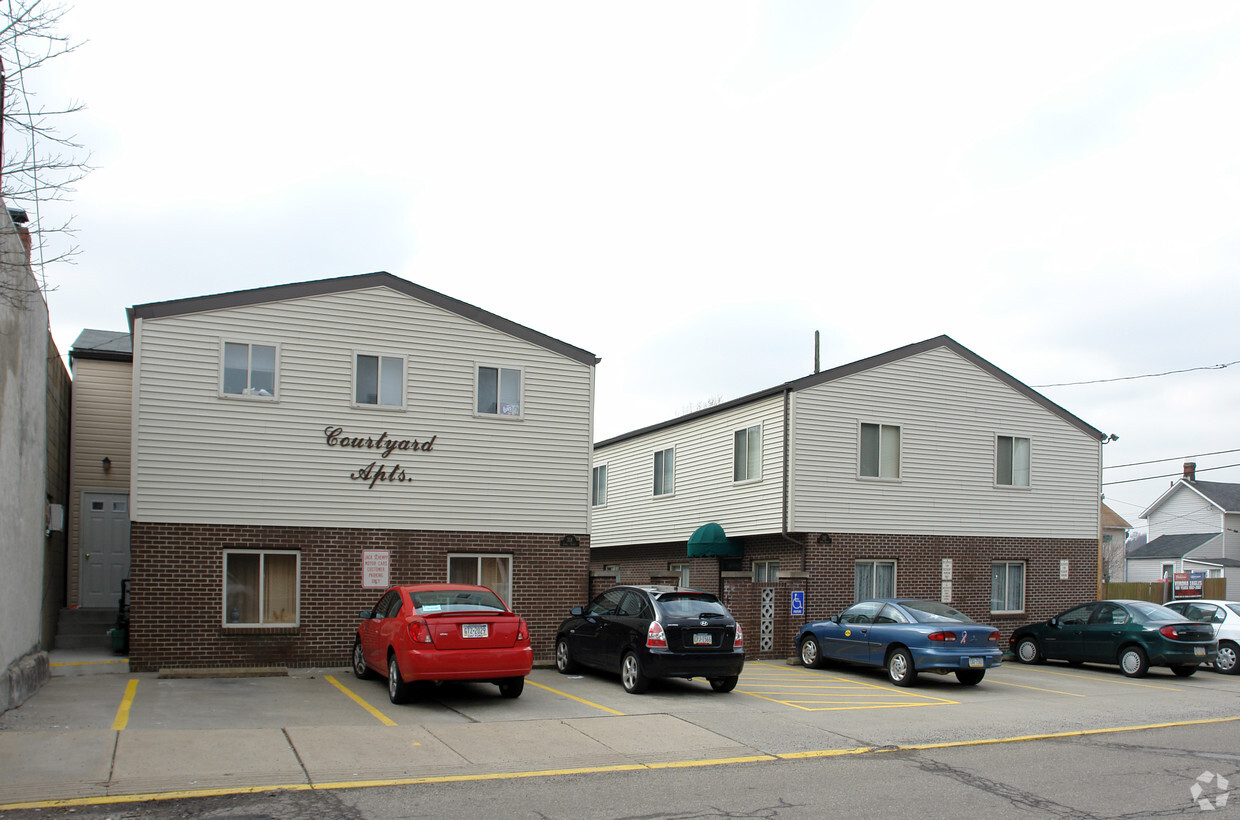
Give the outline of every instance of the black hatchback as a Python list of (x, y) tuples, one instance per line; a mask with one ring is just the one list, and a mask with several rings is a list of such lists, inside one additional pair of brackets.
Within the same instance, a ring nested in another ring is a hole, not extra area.
[(582, 665), (620, 674), (625, 691), (635, 694), (645, 691), (653, 677), (705, 678), (716, 692), (728, 692), (735, 688), (744, 663), (743, 630), (716, 595), (680, 586), (617, 586), (599, 595), (586, 607), (572, 607), (571, 616), (558, 627), (556, 641), (556, 666), (561, 673), (569, 674)]

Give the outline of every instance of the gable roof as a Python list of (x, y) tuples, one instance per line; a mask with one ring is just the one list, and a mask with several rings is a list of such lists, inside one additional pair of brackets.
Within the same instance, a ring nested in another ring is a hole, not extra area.
[(1206, 482), (1181, 478), (1144, 510), (1140, 517), (1147, 520), (1151, 513), (1178, 490), (1184, 488), (1196, 493), (1224, 513), (1240, 512), (1240, 484), (1219, 482)]
[(1101, 441), (1104, 434), (1036, 391), (944, 334), (936, 337), (794, 380), (701, 410), (629, 432), (595, 444), (596, 448), (613, 444), (653, 432), (677, 426), (683, 423), (758, 401), (780, 393), (799, 391), (940, 348), (946, 348), (950, 350), (1059, 417), (1091, 438)]
[(1163, 535), (1129, 552), (1126, 557), (1130, 559), (1161, 558), (1181, 558), (1196, 549), (1221, 536), (1221, 533), (1204, 533), (1202, 534), (1189, 534)]
[(265, 287), (204, 296), (137, 305), (127, 310), (131, 332), (135, 319), (154, 319), (201, 312), (247, 306), (378, 287), (386, 287), (470, 320), (590, 366), (598, 364), (601, 360), (591, 353), (469, 304), (381, 271), (371, 273)]
[(1134, 527), (1104, 503), (1101, 505), (1102, 521), (1101, 527), (1106, 528), (1113, 528), (1132, 529)]
[(68, 352), (70, 363), (75, 359), (133, 362), (132, 338), (130, 334), (122, 331), (111, 331), (84, 329), (73, 343)]

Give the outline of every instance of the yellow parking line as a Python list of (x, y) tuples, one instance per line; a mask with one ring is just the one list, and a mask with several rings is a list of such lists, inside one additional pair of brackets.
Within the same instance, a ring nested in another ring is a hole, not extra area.
[(397, 726), (398, 724), (365, 701), (359, 696), (340, 683), (331, 675), (326, 675), (325, 679), (385, 725), (390, 726)]
[(128, 681), (124, 695), (111, 728), (116, 731), (124, 730), (128, 722), (133, 701), (138, 683), (138, 679), (132, 679)]
[(1070, 696), (1081, 697), (1086, 697), (1086, 695), (1075, 693), (1071, 693), (1018, 684), (1001, 681), (991, 681), (992, 683), (1045, 692)]
[(1184, 691), (1182, 687), (1174, 686), (1162, 686), (1154, 684), (1142, 683), (1133, 681), (1117, 680), (1064, 672), (1060, 672), (1042, 668), (1044, 669), (1028, 670), (1034, 672), (1040, 672), (1046, 674), (1077, 678), (1096, 681), (1102, 680), (1106, 682), (1139, 687), (1161, 689), (1169, 691)]
[(527, 678), (526, 683), (550, 692), (560, 695), (569, 699), (600, 710), (622, 717), (624, 713), (618, 711), (553, 688), (532, 681)]

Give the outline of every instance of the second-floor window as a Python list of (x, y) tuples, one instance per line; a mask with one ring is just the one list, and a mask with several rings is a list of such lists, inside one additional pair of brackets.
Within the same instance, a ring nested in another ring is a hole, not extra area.
[(901, 428), (897, 425), (862, 423), (860, 427), (860, 455), (859, 472), (860, 476), (890, 479), (896, 479), (900, 477)]
[(276, 395), (276, 371), (277, 349), (275, 345), (255, 344), (236, 342), (223, 342), (223, 372), (221, 389), (223, 394), (229, 396), (242, 396), (264, 399), (274, 399)]
[(522, 373), (521, 369), (480, 365), (477, 369), (477, 398), (476, 409), (478, 414), (511, 417), (520, 417), (522, 413)]
[(602, 506), (606, 504), (607, 486), (607, 465), (597, 465), (593, 468), (592, 481), (591, 502), (592, 506)]
[(404, 358), (397, 356), (362, 354), (358, 353), (355, 358), (355, 404), (365, 406), (404, 407)]
[(1007, 486), (1026, 487), (1030, 486), (1031, 463), (1031, 444), (1028, 438), (1008, 436), (998, 436), (996, 452), (996, 484)]
[(674, 490), (674, 466), (675, 456), (674, 447), (655, 452), (654, 459), (653, 494), (657, 496), (671, 494)]
[(756, 480), (761, 477), (761, 425), (755, 425), (734, 432), (734, 482), (740, 482)]

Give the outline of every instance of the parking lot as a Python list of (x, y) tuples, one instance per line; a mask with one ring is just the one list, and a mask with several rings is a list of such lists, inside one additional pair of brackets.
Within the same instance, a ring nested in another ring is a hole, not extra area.
[(286, 676), (183, 679), (124, 673), (55, 677), (26, 704), (0, 717), (0, 810), (141, 795), (217, 794), (270, 789), (334, 788), (592, 771), (614, 771), (847, 755), (886, 750), (1001, 742), (1037, 737), (1123, 731), (1140, 727), (1240, 720), (1240, 679), (1204, 670), (1186, 679), (1159, 668), (1143, 679), (1125, 678), (1116, 667), (1003, 664), (976, 687), (962, 686), (952, 676), (923, 675), (912, 689), (891, 686), (882, 672), (838, 666), (812, 670), (777, 661), (749, 661), (734, 693), (716, 694), (705, 681), (657, 680), (645, 695), (626, 695), (615, 676), (589, 672), (570, 676), (536, 667), (519, 699), (502, 699), (492, 684), (433, 686), (416, 704), (392, 705), (382, 681), (357, 679), (345, 669), (294, 670)]

